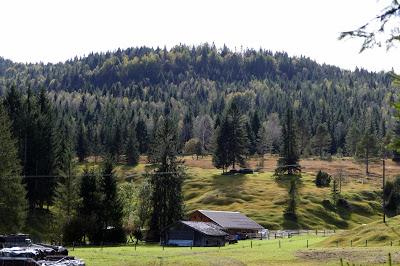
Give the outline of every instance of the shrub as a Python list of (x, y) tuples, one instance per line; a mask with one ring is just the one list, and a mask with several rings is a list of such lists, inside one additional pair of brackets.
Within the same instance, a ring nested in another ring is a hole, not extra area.
[(83, 222), (81, 219), (77, 218), (73, 218), (73, 219), (66, 223), (63, 227), (63, 243), (67, 245), (70, 245), (74, 243), (79, 244), (81, 244), (84, 234)]
[(331, 179), (331, 176), (327, 173), (320, 170), (317, 174), (316, 176), (315, 183), (317, 187), (329, 187)]
[(344, 209), (349, 210), (351, 209), (351, 205), (350, 204), (347, 200), (343, 198), (339, 198), (337, 201), (337, 207)]
[(109, 244), (114, 244), (125, 243), (126, 241), (126, 236), (124, 230), (122, 229), (123, 228), (119, 226), (114, 228), (108, 229), (104, 229), (103, 232), (103, 237), (102, 242)]

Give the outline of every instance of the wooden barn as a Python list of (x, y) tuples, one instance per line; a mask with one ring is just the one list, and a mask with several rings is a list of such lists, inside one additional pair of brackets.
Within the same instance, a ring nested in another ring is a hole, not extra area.
[(260, 225), (253, 220), (244, 215), (239, 212), (225, 211), (199, 210), (192, 212), (189, 218), (190, 221), (204, 222), (213, 223), (221, 227), (223, 231), (227, 232), (230, 235), (235, 235), (244, 236), (247, 234), (255, 234), (266, 229)]
[(184, 221), (180, 221), (170, 226), (163, 232), (161, 240), (161, 245), (176, 246), (195, 246), (199, 247), (214, 246), (224, 246), (226, 241), (228, 234), (223, 231), (221, 227), (213, 223), (203, 222)]

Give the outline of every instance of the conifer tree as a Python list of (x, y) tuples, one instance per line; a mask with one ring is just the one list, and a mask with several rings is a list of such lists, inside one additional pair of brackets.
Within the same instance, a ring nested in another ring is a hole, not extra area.
[(150, 230), (148, 236), (150, 240), (158, 241), (162, 230), (171, 224), (177, 221), (183, 217), (183, 201), (182, 186), (185, 175), (183, 166), (183, 162), (177, 159), (178, 136), (177, 129), (177, 125), (168, 105), (167, 103), (164, 112), (164, 118), (160, 119), (156, 129), (154, 142), (151, 151), (151, 156), (149, 156), (149, 161), (155, 170), (147, 175), (152, 188), (151, 198), (152, 206), (152, 212), (150, 222)]
[(119, 161), (121, 153), (122, 153), (122, 147), (123, 143), (122, 130), (119, 121), (115, 127), (115, 130), (113, 130), (113, 134), (110, 139), (109, 147), (109, 155), (111, 155), (114, 161), (115, 160), (117, 162)]
[(221, 168), (225, 171), (230, 166), (235, 169), (236, 165), (245, 166), (245, 156), (249, 150), (247, 150), (248, 144), (248, 138), (246, 132), (246, 123), (245, 118), (242, 114), (235, 102), (232, 102), (223, 119), (217, 131), (216, 141), (216, 145), (215, 150), (213, 156), (213, 163), (217, 168)]
[(249, 153), (252, 155), (257, 151), (257, 147), (260, 142), (262, 137), (260, 136), (261, 122), (257, 110), (252, 117), (251, 120), (251, 130), (252, 138), (249, 138), (250, 145), (249, 149)]
[(140, 118), (138, 122), (136, 125), (135, 131), (139, 146), (139, 150), (140, 154), (144, 154), (148, 152), (148, 148), (149, 138), (148, 134), (147, 129), (146, 123), (141, 119)]
[(223, 119), (223, 120), (220, 124), (216, 129), (215, 149), (213, 154), (212, 161), (214, 166), (219, 169), (222, 169), (223, 173), (226, 171), (231, 164), (229, 156), (229, 149), (228, 144), (227, 137), (229, 134), (229, 123), (225, 120), (227, 119)]
[(346, 137), (346, 145), (345, 143), (346, 152), (347, 154), (352, 156), (356, 154), (357, 150), (357, 145), (359, 141), (360, 137), (360, 133), (355, 123), (352, 123), (352, 125), (348, 131)]
[(74, 216), (75, 216), (79, 201), (79, 184), (76, 171), (76, 164), (74, 160), (75, 155), (74, 152), (72, 138), (66, 127), (64, 130), (60, 130), (59, 138), (60, 140), (59, 148), (57, 152), (58, 170), (57, 170), (59, 178), (55, 194), (55, 200), (54, 204), (58, 217), (60, 228), (69, 223)]
[(78, 159), (80, 163), (84, 162), (85, 159), (88, 155), (88, 146), (87, 141), (86, 130), (84, 125), (82, 121), (79, 125), (77, 136), (77, 147), (76, 147)]
[(297, 149), (296, 138), (296, 132), (294, 127), (293, 112), (291, 109), (287, 109), (286, 118), (284, 123), (282, 126), (282, 143), (281, 152), (277, 167), (274, 174), (280, 175), (286, 173), (289, 175), (295, 174), (301, 171), (300, 165), (298, 164), (299, 158)]
[(122, 203), (118, 196), (117, 191), (117, 185), (116, 178), (113, 171), (113, 164), (110, 159), (106, 159), (103, 168), (102, 172), (102, 176), (99, 188), (101, 195), (101, 207), (99, 215), (99, 219), (101, 220), (102, 227), (102, 231), (107, 230), (104, 234), (102, 241), (123, 243), (126, 240), (122, 227), (123, 210)]
[(373, 131), (371, 127), (368, 127), (364, 132), (357, 146), (357, 157), (362, 158), (366, 161), (365, 162), (366, 168), (365, 169), (366, 175), (369, 175), (369, 164), (370, 158), (377, 155), (379, 150), (376, 135), (374, 131)]
[(136, 136), (134, 129), (133, 131), (132, 129), (128, 135), (128, 139), (127, 141), (125, 153), (126, 155), (128, 165), (132, 166), (136, 166), (139, 162), (139, 147)]
[(38, 201), (39, 207), (42, 207), (45, 202), (48, 206), (52, 204), (56, 187), (57, 181), (55, 177), (57, 170), (56, 168), (57, 164), (56, 152), (58, 148), (57, 145), (55, 123), (55, 119), (53, 107), (48, 98), (47, 93), (44, 87), (42, 87), (39, 93), (37, 101), (39, 111), (36, 129), (35, 139), (35, 151), (36, 155), (35, 162), (35, 175), (48, 176), (37, 181), (38, 197)]
[(19, 164), (17, 147), (16, 146), (16, 142), (13, 138), (11, 132), (11, 124), (7, 114), (4, 109), (2, 104), (0, 102), (0, 233), (18, 233), (25, 221), (27, 203), (25, 199), (25, 191), (20, 174), (21, 172), (21, 168)]
[(313, 146), (320, 158), (322, 158), (324, 154), (325, 153), (329, 150), (331, 143), (331, 137), (327, 128), (326, 124), (321, 124), (317, 126), (316, 135), (313, 137), (312, 142)]
[(102, 226), (100, 218), (101, 212), (100, 212), (102, 201), (101, 194), (99, 191), (99, 186), (96, 175), (93, 170), (85, 169), (83, 174), (81, 178), (79, 194), (81, 200), (78, 209), (78, 216), (82, 223), (82, 230), (84, 236), (88, 236), (90, 241), (93, 243), (100, 243), (102, 238), (101, 232), (102, 230)]

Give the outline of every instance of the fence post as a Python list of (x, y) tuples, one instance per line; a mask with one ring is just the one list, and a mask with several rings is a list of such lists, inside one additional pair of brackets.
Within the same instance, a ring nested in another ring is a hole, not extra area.
[(136, 242), (134, 245), (134, 249), (136, 252)]
[(368, 240), (365, 240), (365, 245), (367, 248), (368, 244)]
[(253, 246), (252, 241), (252, 239), (250, 244), (252, 245), (250, 245), (252, 249)]
[(352, 243), (353, 241), (351, 239), (350, 244), (351, 248), (352, 247)]
[(338, 242), (340, 241), (336, 241), (336, 246), (338, 249)]
[(309, 247), (309, 243), (307, 238), (307, 249)]
[(340, 265), (343, 266), (344, 266), (343, 261), (342, 257), (341, 259), (340, 257)]
[[(75, 242), (73, 242), (73, 247), (72, 249), (74, 252)], [(400, 241), (399, 242), (400, 244)]]
[(391, 241), (390, 245), (393, 246), (393, 241)]
[(392, 266), (392, 262), (391, 253), (389, 253), (388, 256), (388, 260), (389, 266)]
[(281, 248), (281, 240), (279, 240), (279, 248)]
[(318, 235), (318, 229), (316, 229), (315, 232), (316, 235)]

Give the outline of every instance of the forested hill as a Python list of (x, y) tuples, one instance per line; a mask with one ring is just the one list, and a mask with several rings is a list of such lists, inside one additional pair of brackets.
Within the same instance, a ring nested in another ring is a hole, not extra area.
[[(74, 135), (79, 148), (87, 140), (87, 155), (100, 153), (116, 142), (126, 143), (134, 127), (142, 152), (146, 152), (146, 144), (167, 100), (171, 103), (173, 110), (178, 115), (181, 147), (189, 140), (195, 137), (200, 138), (204, 149), (211, 149), (211, 136), (226, 106), (234, 98), (247, 118), (247, 131), (253, 153), (261, 146), (269, 146), (269, 151), (276, 150), (279, 145), (277, 134), (279, 130), (279, 119), (289, 105), (294, 107), (299, 139), (299, 149), (302, 154), (355, 154), (363, 132), (367, 131), (374, 135), (378, 142), (390, 133), (393, 126), (391, 121), (390, 104), (395, 98), (390, 78), (386, 73), (372, 73), (364, 70), (346, 71), (334, 66), (321, 65), (306, 57), (290, 57), (284, 52), (273, 53), (267, 50), (246, 50), (242, 52), (234, 52), (225, 47), (219, 49), (212, 45), (205, 44), (195, 47), (180, 45), (169, 50), (143, 47), (104, 53), (97, 53), (56, 64), (21, 64), (0, 58), (0, 95), (6, 96), (12, 84), (25, 94), (29, 87), (33, 92), (45, 87), (57, 111), (56, 126), (65, 128)], [(123, 146), (111, 148), (122, 153)]]

